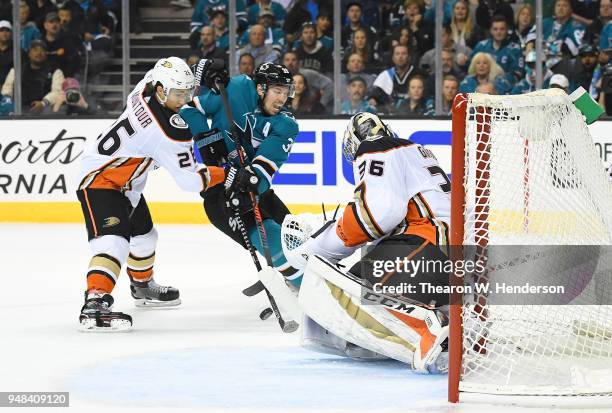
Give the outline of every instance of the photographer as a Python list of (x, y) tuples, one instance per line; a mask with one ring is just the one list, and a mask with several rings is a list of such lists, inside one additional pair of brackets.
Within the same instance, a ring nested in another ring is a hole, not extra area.
[(67, 116), (88, 115), (95, 115), (98, 111), (97, 106), (89, 99), (86, 100), (80, 88), (80, 83), (74, 78), (66, 78), (62, 84), (62, 93), (60, 97), (53, 107), (53, 113), (55, 113)]

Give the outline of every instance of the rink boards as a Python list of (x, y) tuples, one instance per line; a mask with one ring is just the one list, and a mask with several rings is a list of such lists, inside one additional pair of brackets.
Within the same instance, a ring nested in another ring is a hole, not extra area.
[[(95, 140), (102, 130), (111, 123), (113, 119), (75, 119), (47, 120), (0, 120), (0, 221), (11, 222), (81, 222), (82, 215), (74, 193), (80, 166), (79, 158), (88, 142)], [(275, 176), (273, 182), (275, 190), (294, 213), (319, 212), (321, 202), (331, 205), (344, 204), (351, 200), (354, 181), (351, 166), (342, 156), (342, 138), (347, 119), (299, 119), (300, 132), (288, 160)], [(155, 220), (160, 223), (204, 223), (208, 221), (202, 211), (200, 195), (181, 191), (166, 172), (162, 169), (150, 172), (145, 194)], [(422, 144), (433, 151), (445, 171), (450, 174), (451, 148), (451, 123), (450, 119), (430, 120), (389, 119), (388, 123), (399, 136)], [(599, 121), (589, 127), (602, 159), (602, 168), (612, 164), (612, 136), (609, 121)]]

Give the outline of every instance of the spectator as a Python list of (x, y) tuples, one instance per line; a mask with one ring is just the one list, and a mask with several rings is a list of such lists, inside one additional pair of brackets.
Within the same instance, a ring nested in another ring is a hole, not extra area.
[(215, 35), (215, 30), (210, 26), (203, 26), (200, 32), (200, 48), (192, 54), (196, 54), (200, 60), (201, 58), (208, 59), (215, 59), (213, 58), (223, 59), (227, 64), (228, 58), (228, 54), (227, 49), (224, 49), (217, 46)]
[(404, 3), (406, 26), (410, 33), (411, 38), (415, 39), (415, 46), (414, 50), (418, 55), (420, 57), (427, 51), (434, 47), (434, 27), (433, 23), (423, 20), (424, 4), (422, 0), (406, 0)]
[[(327, 33), (331, 26), (331, 17), (325, 12), (323, 12), (318, 15), (315, 26), (316, 27), (317, 39), (322, 43), (323, 47), (333, 53), (333, 41), (332, 37), (328, 36)], [(300, 48), (302, 42), (300, 38), (294, 42), (293, 48), (296, 49)]]
[(479, 0), (475, 13), (476, 17), (476, 23), (485, 30), (490, 30), (493, 16), (503, 16), (509, 29), (513, 29), (514, 25), (514, 12), (512, 8), (506, 0)]
[(300, 74), (304, 76), (311, 92), (316, 93), (320, 96), (320, 102), (326, 107), (330, 107), (334, 96), (333, 84), (332, 80), (328, 77), (314, 70), (301, 68), (296, 52), (292, 51), (288, 51), (284, 53), (282, 60), (282, 64), (290, 71), (292, 75)]
[(377, 34), (375, 28), (365, 26), (362, 22), (362, 5), (358, 2), (352, 1), (347, 4), (346, 11), (347, 24), (342, 28), (341, 35), (341, 43), (343, 48), (351, 47), (355, 32), (359, 29), (365, 30), (369, 43), (377, 50)]
[(52, 112), (60, 114), (64, 116), (90, 115), (94, 115), (99, 111), (99, 107), (94, 102), (92, 98), (86, 98), (81, 89), (78, 80), (74, 78), (68, 77), (62, 83), (62, 89), (57, 100), (53, 105)]
[(351, 115), (361, 112), (368, 112), (375, 113), (375, 110), (369, 105), (365, 99), (367, 88), (366, 82), (362, 77), (357, 76), (350, 79), (346, 87), (346, 92), (347, 98), (343, 99), (341, 106), (341, 113)]
[(571, 0), (572, 9), (573, 11), (572, 18), (577, 22), (585, 26), (591, 25), (595, 20), (599, 13), (600, 9), (600, 0)]
[(69, 0), (63, 4), (58, 11), (58, 15), (60, 19), (60, 24), (62, 32), (69, 32), (78, 36), (82, 41), (85, 31), (85, 16), (84, 11), (79, 4), (74, 0)]
[(411, 115), (424, 115), (427, 111), (426, 100), (425, 102), (424, 93), (425, 87), (424, 80), (420, 75), (416, 75), (409, 80), (408, 97), (397, 101), (394, 114), (402, 116)]
[(255, 66), (257, 67), (265, 62), (272, 62), (277, 63), (279, 59), (279, 52), (271, 45), (265, 45), (265, 28), (260, 25), (253, 25), (249, 32), (249, 44), (240, 49), (236, 53), (236, 62), (238, 62), (240, 55), (247, 53), (252, 55), (255, 61)]
[[(525, 58), (525, 66), (526, 72), (525, 76), (522, 80), (515, 84), (511, 91), (511, 94), (519, 94), (531, 92), (536, 90), (535, 79), (536, 81), (536, 74), (535, 70), (536, 64), (536, 52), (533, 50), (528, 52)], [(550, 79), (554, 73), (543, 64), (543, 88), (548, 88)]]
[(579, 48), (579, 57), (573, 60), (568, 73), (570, 81), (571, 91), (581, 86), (586, 90), (590, 90), (589, 89), (597, 63), (598, 56), (597, 49), (593, 46), (589, 44), (584, 44)]
[(90, 1), (81, 3), (81, 6), (85, 12), (85, 32), (83, 37), (89, 50), (91, 50), (88, 69), (91, 75), (99, 74), (108, 65), (113, 53), (113, 45), (112, 36), (114, 29), (114, 21), (101, 0), (88, 0)]
[[(453, 50), (444, 48), (441, 53), (442, 67), (442, 73), (443, 77), (451, 75), (459, 81), (463, 80), (466, 74), (463, 70), (456, 70), (453, 61), (455, 60)], [(431, 95), (435, 94), (436, 75), (434, 70), (430, 72), (428, 72), (428, 76), (426, 80), (426, 94)]]
[[(459, 80), (455, 77), (451, 75), (447, 75), (443, 77), (442, 97), (442, 114), (448, 115), (452, 115), (452, 107), (454, 99), (458, 92), (459, 86)], [(426, 115), (435, 115), (435, 103), (434, 99), (429, 99), (426, 105), (427, 106)]]
[(330, 51), (324, 48), (321, 42), (316, 39), (316, 29), (313, 23), (308, 22), (303, 24), (300, 39), (302, 42), (299, 48), (295, 49), (297, 55), (300, 62), (300, 67), (307, 69), (311, 69), (322, 73), (327, 76), (329, 76), (333, 69), (333, 59)]
[(493, 57), (487, 53), (481, 52), (473, 56), (472, 61), (468, 70), (468, 76), (461, 82), (459, 91), (463, 93), (473, 93), (479, 84), (489, 82), (493, 83), (499, 94), (507, 94), (512, 87), (512, 84), (508, 82), (503, 70), (495, 61)]
[(13, 58), (12, 35), (12, 26), (10, 22), (3, 19), (0, 23), (0, 84), (3, 84), (5, 80), (8, 73), (13, 65)]
[[(380, 59), (377, 52), (373, 48), (371, 44), (369, 43), (366, 31), (362, 29), (357, 29), (353, 35), (353, 40), (351, 46), (344, 53), (347, 58), (352, 54), (356, 53), (360, 55), (365, 63), (365, 72), (375, 72), (380, 71)], [(346, 60), (343, 61), (343, 66), (346, 67)]]
[(515, 23), (515, 28), (513, 32), (511, 37), (513, 41), (519, 44), (524, 51), (527, 43), (528, 36), (534, 24), (535, 15), (533, 9), (533, 7), (529, 4), (523, 4), (517, 9)]
[(50, 12), (45, 18), (44, 26), (45, 34), (43, 40), (46, 46), (48, 58), (48, 63), (52, 70), (60, 68), (65, 76), (72, 77), (80, 70), (80, 55), (82, 43), (78, 37), (67, 32), (62, 32), (59, 18), (57, 12)]
[(398, 27), (392, 32), (390, 36), (385, 37), (382, 42), (382, 49), (388, 51), (382, 54), (382, 59), (376, 59), (385, 62), (390, 61), (392, 56), (391, 49), (396, 45), (402, 45), (407, 47), (411, 52), (411, 60), (415, 62), (419, 60), (420, 57), (416, 51), (418, 48), (417, 39), (412, 35), (408, 27)]
[(489, 39), (480, 41), (473, 50), (472, 56), (482, 52), (488, 53), (495, 57), (496, 61), (504, 71), (509, 82), (513, 84), (517, 81), (522, 78), (524, 71), (524, 63), (522, 50), (519, 45), (513, 42), (509, 38), (508, 26), (504, 16), (498, 15), (493, 17), (490, 27), (491, 38)]
[[(226, 15), (228, 6), (229, 8), (228, 0), (197, 0), (192, 15), (190, 26), (191, 33), (196, 32), (197, 34), (202, 26), (211, 24), (212, 17), (215, 10), (223, 10)], [(237, 13), (236, 16), (240, 27), (247, 27), (248, 23), (246, 19), (246, 9), (244, 0), (231, 0), (236, 2), (236, 9)]]
[(255, 62), (253, 56), (247, 53), (240, 55), (238, 63), (239, 69), (239, 73), (252, 77), (254, 72), (255, 66)]
[(317, 39), (329, 50), (333, 50), (333, 42), (332, 21), (332, 17), (328, 12), (324, 11), (319, 13), (316, 20)]
[(307, 81), (304, 76), (300, 74), (295, 74), (293, 77), (295, 88), (295, 94), (291, 101), (290, 108), (291, 112), (296, 116), (303, 115), (320, 115), (325, 114), (325, 109), (318, 100), (317, 96), (309, 90)]
[(567, 77), (562, 74), (554, 74), (550, 79), (549, 83), (549, 87), (552, 88), (557, 88), (562, 90), (567, 94), (569, 94), (569, 82), (567, 78)]
[[(453, 39), (450, 26), (444, 26), (442, 33), (442, 48), (453, 52), (454, 56), (453, 67), (453, 71), (457, 73), (465, 73), (465, 71), (469, 62), (469, 57), (471, 54), (471, 50), (469, 47), (456, 44)], [(432, 73), (435, 69), (435, 48), (428, 51), (420, 58), (420, 66), (425, 72)]]
[[(138, 34), (142, 33), (143, 29), (142, 24), (142, 19), (140, 9), (144, 5), (142, 0), (129, 0), (128, 4), (129, 6), (129, 24), (130, 32)], [(103, 0), (109, 11), (118, 24), (122, 19), (122, 5), (120, 0)]]
[[(52, 106), (59, 100), (61, 93), (61, 85), (64, 80), (64, 76), (60, 69), (52, 70), (47, 63), (47, 56), (44, 42), (37, 40), (33, 40), (30, 45), (30, 49), (28, 52), (29, 63), (22, 66), (22, 77), (23, 81), (21, 86), (22, 98), (22, 106), (25, 111), (33, 114), (50, 113)], [(14, 69), (10, 69), (0, 93), (5, 96), (13, 97), (14, 77), (15, 79)]]
[(377, 77), (370, 92), (368, 103), (379, 112), (387, 112), (390, 105), (392, 108), (399, 99), (406, 99), (408, 96), (408, 83), (410, 79), (416, 75), (421, 73), (411, 62), (409, 52), (407, 46), (395, 45), (392, 51), (392, 57), (393, 67), (383, 71)]
[(210, 22), (213, 29), (214, 29), (215, 35), (216, 46), (221, 49), (228, 50), (229, 48), (229, 30), (227, 26), (227, 14), (224, 8), (216, 8), (211, 11), (211, 15)]
[(594, 19), (592, 24), (588, 26), (586, 32), (585, 36), (584, 43), (592, 44), (595, 45), (599, 43), (600, 35), (603, 29), (612, 18), (612, 0), (601, 0), (600, 5), (599, 11), (599, 15)]
[[(275, 27), (274, 20), (275, 19), (274, 14), (270, 9), (264, 8), (259, 11), (258, 24), (264, 27), (265, 31), (265, 44), (276, 46), (280, 50), (284, 46), (285, 38), (282, 29)], [(240, 38), (239, 45), (244, 45), (248, 44), (249, 34), (250, 30), (246, 30)]]
[(40, 30), (36, 26), (34, 22), (30, 21), (30, 9), (27, 3), (22, 0), (20, 3), (20, 7), (19, 11), (20, 15), (21, 35), (21, 48), (25, 51), (29, 51), (31, 42), (42, 37)]
[(494, 86), (491, 82), (484, 82), (486, 83), (479, 84), (476, 88), (475, 92), (477, 93), (493, 95), (497, 95), (498, 94)]
[(332, 1), (328, 0), (297, 0), (287, 14), (283, 28), (283, 29), (286, 34), (287, 44), (292, 45), (295, 40), (300, 29), (303, 23), (308, 22), (315, 22), (319, 14), (324, 12), (330, 15), (333, 9)]
[(286, 11), (284, 7), (279, 3), (275, 1), (269, 0), (258, 0), (247, 9), (247, 19), (249, 24), (252, 25), (257, 23), (261, 24), (258, 19), (262, 10), (268, 10), (273, 13), (274, 19), (281, 28), (283, 26), (286, 15)]
[(30, 9), (30, 18), (37, 26), (42, 33), (45, 20), (46, 14), (53, 12), (57, 12), (57, 6), (49, 0), (26, 0), (28, 5)]
[(472, 48), (481, 40), (485, 37), (482, 31), (478, 25), (474, 25), (469, 14), (469, 5), (467, 0), (458, 0), (453, 7), (453, 11), (450, 25), (453, 39), (455, 44)]
[[(365, 66), (362, 56), (358, 53), (351, 53), (348, 57), (346, 65), (347, 72), (341, 75), (341, 84), (347, 87), (349, 83), (353, 78), (358, 77), (364, 81), (366, 85), (366, 93), (371, 88), (376, 78), (376, 76), (372, 74), (364, 72)], [(341, 96), (342, 101), (346, 101), (349, 97), (347, 92), (347, 88), (342, 86), (341, 91), (342, 95)]]
[[(572, 8), (570, 0), (556, 0), (554, 8), (554, 17), (544, 18), (543, 25), (543, 34), (545, 43), (547, 58), (547, 65), (550, 69), (560, 62), (565, 57), (566, 59), (577, 56), (579, 47), (583, 38), (585, 31), (585, 27), (572, 18)], [(535, 48), (535, 25), (528, 36), (527, 52)]]

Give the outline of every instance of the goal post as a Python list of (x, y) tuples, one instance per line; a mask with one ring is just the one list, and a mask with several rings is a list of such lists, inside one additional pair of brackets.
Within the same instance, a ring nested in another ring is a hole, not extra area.
[(486, 263), (485, 270), (453, 279), (453, 284), (473, 285), (485, 283), (556, 281), (572, 293), (545, 296), (539, 295), (522, 296), (484, 291), (452, 296), (450, 312), (448, 400), (457, 403), (462, 392), (502, 395), (562, 396), (612, 396), (612, 256), (612, 191), (596, 149), (581, 114), (562, 90), (550, 89), (517, 96), (494, 96), (478, 94), (458, 94), (453, 103), (452, 139), (451, 258), (457, 260), (469, 257)]

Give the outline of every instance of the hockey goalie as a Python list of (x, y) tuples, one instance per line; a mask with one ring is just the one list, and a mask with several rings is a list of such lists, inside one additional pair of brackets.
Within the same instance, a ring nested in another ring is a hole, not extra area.
[[(431, 151), (411, 141), (398, 138), (378, 116), (363, 112), (352, 116), (343, 138), (344, 157), (353, 163), (356, 186), (353, 200), (348, 204), (339, 218), (328, 221), (319, 229), (297, 216), (288, 216), (283, 225), (283, 243), (288, 258), (294, 267), (305, 270), (299, 293), (299, 305), (307, 316), (303, 333), (303, 344), (320, 351), (365, 358), (388, 357), (407, 363), (420, 372), (447, 372), (448, 295), (435, 293), (436, 289), (424, 287), (448, 285), (448, 273), (440, 270), (423, 271), (426, 262), (442, 262), (446, 260), (450, 209), (450, 182)], [(361, 258), (346, 271), (340, 260), (360, 252)]]

